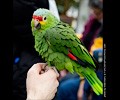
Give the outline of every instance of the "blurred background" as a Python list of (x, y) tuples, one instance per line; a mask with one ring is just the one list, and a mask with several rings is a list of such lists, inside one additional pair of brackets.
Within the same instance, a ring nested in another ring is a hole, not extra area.
[(89, 0), (55, 0), (59, 14), (60, 18), (63, 22), (65, 22), (69, 24), (75, 29), (76, 33), (82, 33), (83, 29), (84, 31), (84, 27), (86, 20), (87, 20), (90, 13), (89, 12), (90, 8), (89, 10), (88, 3), (91, 1)]

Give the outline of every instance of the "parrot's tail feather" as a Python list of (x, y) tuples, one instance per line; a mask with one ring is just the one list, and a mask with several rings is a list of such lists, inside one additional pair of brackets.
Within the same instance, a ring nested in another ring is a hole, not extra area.
[(92, 88), (94, 92), (98, 95), (104, 94), (103, 93), (103, 85), (101, 81), (100, 81), (96, 75), (92, 76), (94, 75), (88, 74), (87, 74), (83, 72), (83, 74)]
[[(93, 80), (93, 88), (95, 84), (96, 91), (97, 89), (100, 93), (101, 95), (102, 93), (102, 87), (101, 89), (102, 85), (101, 87), (102, 82), (96, 77), (97, 78), (92, 77), (92, 76), (91, 74), (90, 80)], [(88, 77), (89, 77), (89, 76), (88, 75)]]
[[(97, 84), (101, 86), (99, 87), (103, 87), (103, 83), (99, 80), (101, 79), (97, 79), (99, 78), (95, 75), (92, 75), (91, 73), (91, 78), (96, 80), (96, 82), (99, 83)], [(94, 79), (94, 77), (95, 77), (95, 78)]]

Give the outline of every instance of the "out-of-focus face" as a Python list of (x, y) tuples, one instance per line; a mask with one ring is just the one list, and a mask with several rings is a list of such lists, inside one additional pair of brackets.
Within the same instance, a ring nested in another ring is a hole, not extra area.
[(99, 21), (103, 19), (103, 11), (99, 9), (95, 8), (92, 8), (93, 12), (93, 14), (98, 21), (99, 19)]

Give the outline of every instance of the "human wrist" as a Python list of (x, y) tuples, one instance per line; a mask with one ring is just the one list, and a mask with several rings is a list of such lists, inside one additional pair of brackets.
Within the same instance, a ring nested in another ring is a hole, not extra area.
[(25, 100), (52, 100), (50, 99), (49, 98), (49, 97), (42, 94), (37, 94), (40, 92), (33, 92), (35, 93), (31, 92), (33, 93), (28, 93), (27, 95), (27, 99)]
[(41, 94), (37, 95), (37, 92), (32, 93), (34, 92), (29, 92), (27, 95), (27, 99), (25, 100), (43, 100), (42, 96), (40, 95)]

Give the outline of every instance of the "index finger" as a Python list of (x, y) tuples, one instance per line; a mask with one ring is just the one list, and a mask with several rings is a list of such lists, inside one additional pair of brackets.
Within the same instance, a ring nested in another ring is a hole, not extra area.
[(38, 63), (34, 64), (29, 70), (28, 73), (30, 73), (39, 74), (42, 70), (47, 64), (45, 63)]

